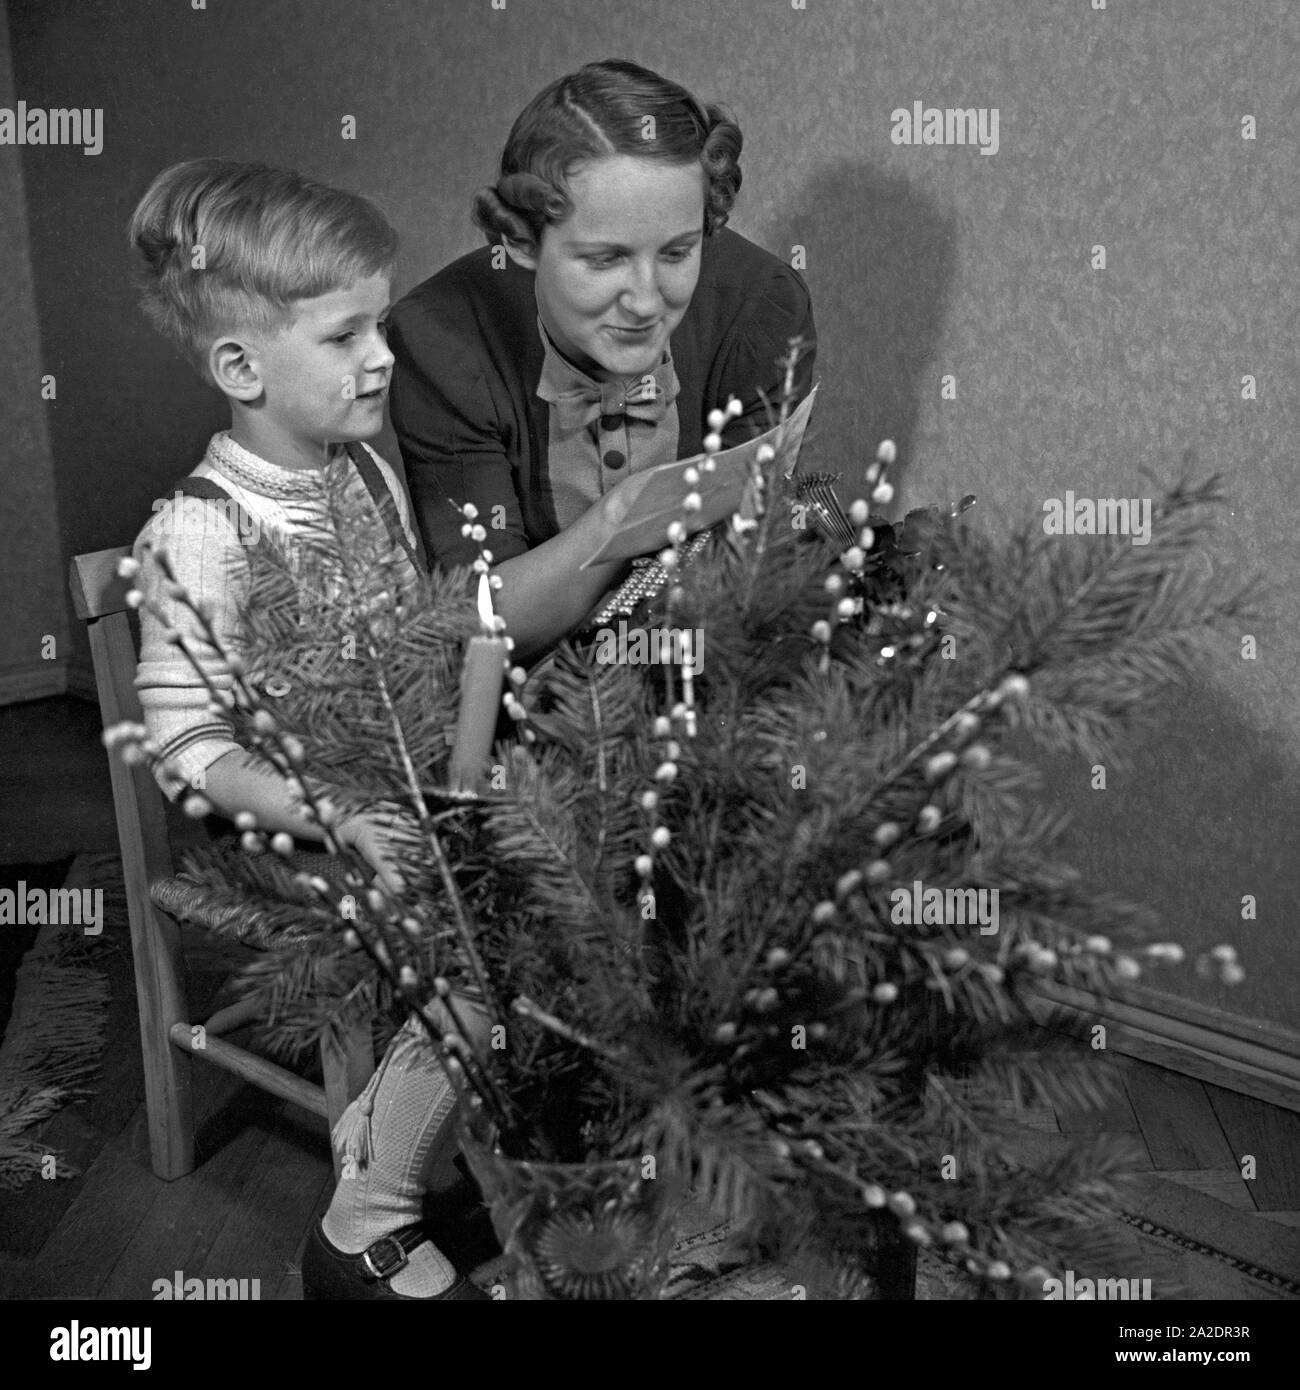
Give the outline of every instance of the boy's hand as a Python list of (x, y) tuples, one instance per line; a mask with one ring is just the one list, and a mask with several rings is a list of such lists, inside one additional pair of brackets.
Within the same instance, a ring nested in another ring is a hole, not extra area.
[(352, 848), (373, 868), (382, 887), (391, 894), (398, 895), (405, 889), (405, 881), (398, 867), (399, 850), (404, 845), (409, 845), (418, 832), (415, 820), (398, 806), (382, 806), (355, 813), (338, 823), (335, 832), (341, 843)]

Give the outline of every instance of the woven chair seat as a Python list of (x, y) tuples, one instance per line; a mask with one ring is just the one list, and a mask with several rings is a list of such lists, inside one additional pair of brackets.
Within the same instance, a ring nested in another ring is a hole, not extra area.
[(150, 897), (155, 905), (175, 919), (201, 928), (256, 949), (267, 950), (284, 938), (287, 930), (282, 923), (272, 921), (270, 911), (246, 904), (232, 903), (226, 898), (213, 893), (209, 886), (180, 876), (158, 879), (150, 887)]
[[(179, 874), (157, 880), (149, 888), (153, 903), (174, 918), (259, 950), (267, 950), (293, 933), (293, 926), (285, 921), (287, 903), (259, 903), (256, 899), (232, 900), (231, 893), (216, 891), (208, 884), (188, 876), (184, 870)], [(294, 874), (306, 873), (337, 881), (341, 873), (339, 860), (322, 850), (295, 849), (285, 856), (263, 852), (249, 856), (240, 848), (237, 836), (218, 838), (211, 847), (219, 859), (235, 855), (248, 857)]]

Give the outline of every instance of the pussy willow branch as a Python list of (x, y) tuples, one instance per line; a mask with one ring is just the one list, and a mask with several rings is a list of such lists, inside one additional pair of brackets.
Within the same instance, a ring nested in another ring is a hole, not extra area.
[(435, 989), (442, 1004), (451, 1019), (465, 1046), (466, 1051), (480, 1075), (483, 1087), (490, 1089), (496, 1098), (495, 1103), (499, 1111), (499, 1122), (503, 1129), (511, 1129), (514, 1123), (511, 1117), (512, 1106), (508, 1097), (501, 1089), (475, 1049), (472, 1034), (462, 1019), (449, 983), (445, 978), (439, 977), (435, 982)]
[[(881, 793), (896, 782), (952, 730), (965, 713), (988, 714), (1000, 707), (1001, 702), (995, 693), (996, 686), (983, 688), (950, 714), (917, 744), (903, 755), (896, 764), (883, 775), (872, 791), (869, 803), (876, 801)], [(1018, 672), (1009, 665), (1002, 670), (1000, 679)]]
[[(746, 566), (745, 585), (739, 606), (742, 613), (747, 615), (751, 606), (758, 573), (765, 555), (768, 539), (777, 509), (772, 505), (775, 495), (776, 476), (782, 460), (783, 448), (778, 446), (765, 476), (764, 465), (754, 461), (753, 468), (760, 491), (755, 497), (759, 513), (759, 525), (750, 561)], [(769, 416), (769, 427), (779, 428), (778, 445), (784, 446), (783, 432), (789, 417), (794, 388), (795, 371), (803, 350), (801, 340), (793, 339), (782, 363), (784, 371), (777, 418), (772, 422), (772, 408), (766, 397), (762, 397)]]
[[(191, 650), (183, 635), (172, 629), (167, 617), (157, 605), (145, 598), (142, 603), (175, 636), (168, 640), (181, 652), (216, 703), (228, 709), (227, 698), (247, 717), (267, 711), (258, 692), (247, 679), (243, 660), (227, 650), (206, 613), (177, 581), (165, 552), (150, 551), (150, 557), (158, 566), (167, 581), (180, 591), (176, 599), (198, 622), (204, 639), (226, 665), (231, 675), (233, 691), (227, 692), (218, 686)], [(351, 848), (342, 844), (333, 833), (331, 818), (322, 812), (321, 802), (312, 786), (297, 770), (279, 738), (280, 730), (276, 722), (273, 739), (253, 726), (247, 731), (256, 751), (280, 776), (294, 785), (313, 821), (321, 830), (328, 852), (343, 860), (346, 872), (352, 875), (348, 885), (364, 890), (365, 880), (356, 867), (362, 862)]]
[[(1005, 1286), (1009, 1279), (995, 1279), (989, 1272), (996, 1261), (972, 1242), (969, 1230), (965, 1241), (951, 1241), (943, 1238), (942, 1224), (915, 1211), (907, 1216), (901, 1216), (886, 1204), (876, 1206), (884, 1189), (880, 1183), (861, 1178), (855, 1167), (845, 1167), (827, 1157), (821, 1144), (811, 1153), (807, 1148), (807, 1141), (786, 1134), (772, 1109), (772, 1098), (755, 1091), (752, 1098), (774, 1132), (794, 1148), (801, 1145), (800, 1160), (824, 1175), (834, 1179), (853, 1191), (858, 1199), (882, 1216), (891, 1215), (901, 1228), (918, 1227), (929, 1237), (925, 1247), (946, 1262), (991, 1284)], [(833, 1146), (837, 1147), (829, 1134), (823, 1131), (821, 1137)], [(875, 1197), (875, 1204), (867, 1200), (869, 1196)], [(784, 1105), (776, 1101), (783, 1111)]]
[[(334, 835), (330, 816), (325, 814), (313, 786), (300, 774), (280, 741), (281, 732), (277, 724), (271, 736), (252, 729), (256, 751), (283, 777), (295, 786), (316, 825), (320, 826), (328, 852), (343, 862), (346, 887), (355, 889), (354, 900), (369, 903), (365, 878), (357, 870), (357, 854)], [(453, 1055), (427, 1017), (417, 995), (402, 980), (393, 962), (395, 943), (401, 955), (409, 948), (404, 933), (394, 927), (391, 939), (384, 929), (392, 925), (377, 913), (368, 919), (380, 941), (375, 943), (358, 927), (359, 919), (350, 920), (360, 946), (410, 1010), (420, 1019), (438, 1052), (444, 1057)], [(204, 639), (230, 669), (234, 691), (231, 698), (246, 716), (266, 710), (257, 691), (245, 678), (243, 659), (233, 660), (206, 614), (177, 582), (166, 553), (150, 552), (150, 556), (170, 583), (181, 591), (176, 599), (199, 623)], [(179, 650), (217, 703), (224, 705), (224, 694), (194, 655), (182, 634), (177, 633), (171, 644)], [(509, 1116), (491, 1090), (486, 1093), (468, 1069), (465, 1076), (479, 1096), (496, 1111), (503, 1126), (509, 1123)], [(167, 616), (152, 602), (143, 598), (142, 604), (172, 632)], [(386, 892), (380, 898), (389, 902)]]
[[(369, 613), (360, 599), (362, 588), (350, 563), (346, 548), (339, 544), (338, 555), (355, 611), (360, 613), (365, 624), (365, 645), (373, 677), (391, 725), (411, 801), (448, 898), (460, 943), (488, 1010), (500, 1019), (502, 1012), (474, 943), (463, 899), (423, 793), (417, 772), (411, 759), (405, 733), (390, 692), (386, 673), (380, 660)], [(336, 540), (340, 533), (340, 519), (335, 510), (334, 499), (325, 485), (325, 500)], [(396, 622), (398, 585), (393, 584), (387, 597), (391, 604), (391, 616)]]
[[(783, 450), (778, 448), (770, 466), (759, 516), (760, 529), (753, 549), (745, 557), (745, 585), (741, 611), (747, 614), (751, 604), (759, 566), (765, 551), (770, 526), (774, 523), (777, 473), (783, 460)], [(789, 351), (783, 361), (784, 372), (779, 409), (776, 413), (765, 395), (760, 396), (768, 413), (769, 427), (786, 424), (789, 415), (797, 364), (803, 352), (803, 345), (800, 339), (791, 339)], [(740, 703), (746, 693), (733, 684), (729, 711), (725, 720), (720, 721), (719, 737), (724, 737), (729, 749), (743, 725), (740, 719)], [(716, 858), (722, 827), (720, 819), (715, 817), (704, 856), (705, 872), (711, 871)]]
[(621, 1055), (599, 1043), (541, 1008), (525, 996), (519, 995), (512, 1002), (512, 1011), (527, 1018), (568, 1041), (611, 1061), (621, 1061)]

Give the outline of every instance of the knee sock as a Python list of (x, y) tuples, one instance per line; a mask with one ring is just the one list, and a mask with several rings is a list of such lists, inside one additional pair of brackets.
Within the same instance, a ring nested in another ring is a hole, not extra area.
[[(465, 1181), (464, 1175), (454, 1162), (460, 1150), (457, 1144), (449, 1140), (446, 1144), (438, 1143), (431, 1167), (426, 1191), (436, 1198), (454, 1190), (458, 1190)], [(448, 1130), (452, 1129), (450, 1120)]]
[[(423, 1195), (432, 1178), (440, 1178), (456, 1154), (454, 1119), (456, 1095), (423, 1028), (412, 1018), (395, 1036), (377, 1072), (337, 1124), (332, 1138), (343, 1159), (343, 1173), (322, 1224), (327, 1240), (347, 1254), (358, 1254), (383, 1235), (421, 1219)], [(411, 1254), (410, 1263), (388, 1281), (394, 1292), (415, 1297), (433, 1296), (451, 1285), (457, 1275), (454, 1267), (430, 1240)]]

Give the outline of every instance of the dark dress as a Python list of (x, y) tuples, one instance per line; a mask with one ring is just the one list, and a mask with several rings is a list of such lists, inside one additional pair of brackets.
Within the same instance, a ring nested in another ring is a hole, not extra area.
[[(494, 563), (520, 554), (560, 532), (547, 475), (550, 407), (535, 394), (546, 352), (538, 328), (533, 274), (498, 252), (499, 269), (493, 266), (493, 247), (486, 247), (464, 256), (412, 290), (390, 311), (388, 340), (396, 358), (389, 402), (416, 516), (432, 560), (443, 567), (473, 562), (479, 547), (459, 534), (463, 519), (452, 504), (473, 503), (488, 527)], [(768, 426), (759, 391), (775, 400), (783, 376), (776, 363), (796, 335), (812, 345), (814, 332), (810, 298), (803, 277), (783, 262), (726, 227), (703, 242), (699, 283), (686, 313), (671, 338), (670, 350), (678, 380), (678, 458), (701, 453), (708, 412), (737, 395), (747, 410), (724, 431), (724, 444), (735, 444)], [(813, 351), (803, 357), (797, 379), (800, 397), (812, 383)]]

